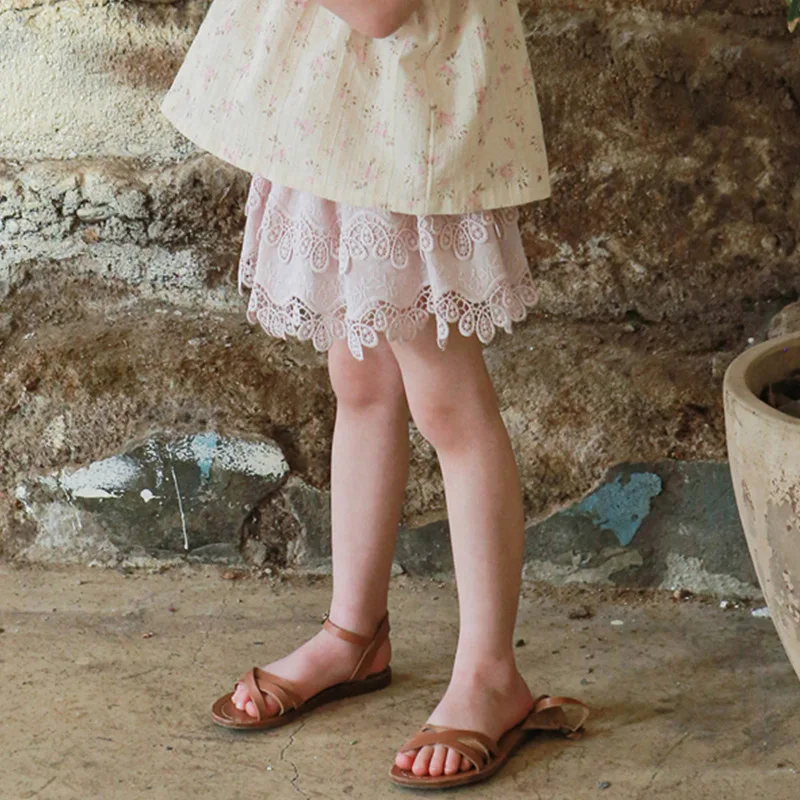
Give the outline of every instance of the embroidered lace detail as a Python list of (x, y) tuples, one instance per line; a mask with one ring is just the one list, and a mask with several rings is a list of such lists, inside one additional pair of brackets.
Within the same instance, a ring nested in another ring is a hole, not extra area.
[(341, 233), (341, 239), (344, 246), (340, 262), (340, 273), (347, 273), (352, 259), (363, 261), (371, 257), (383, 261), (389, 261), (394, 269), (403, 269), (408, 266), (410, 252), (420, 250), (420, 236), (414, 225), (415, 217), (405, 217), (399, 226), (393, 226), (373, 212), (361, 211), (344, 227)]
[(319, 232), (304, 218), (292, 219), (279, 209), (267, 209), (259, 234), (265, 238), (267, 243), (276, 247), (280, 258), (286, 263), (290, 262), (295, 255), (307, 260), (314, 272), (323, 272), (328, 266), (332, 258), (338, 260), (338, 247), (339, 237), (332, 233)]
[(513, 322), (521, 322), (538, 300), (518, 230), (519, 209), (510, 208), (459, 215), (412, 216), (346, 206), (273, 184), (260, 176), (254, 176), (245, 210), (247, 217), (244, 244), (239, 264), (239, 291), (251, 290), (246, 318), (254, 325), (257, 321), (270, 336), (311, 341), (317, 350), (325, 353), (336, 340), (346, 340), (353, 357), (364, 359), (364, 349), (376, 346), (381, 332), (391, 341), (412, 339), (432, 315), (436, 319), (438, 346), (445, 348), (451, 324), (457, 324), (461, 335), (476, 335), (483, 344), (491, 343), (498, 327), (511, 334)]

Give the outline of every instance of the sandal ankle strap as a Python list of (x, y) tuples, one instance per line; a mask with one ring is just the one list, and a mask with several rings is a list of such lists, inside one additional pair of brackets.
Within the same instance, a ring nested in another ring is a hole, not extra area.
[(364, 636), (345, 629), (337, 625), (326, 616), (322, 624), (324, 629), (333, 635), (347, 642), (363, 648), (368, 647), (374, 637)]
[(390, 631), (388, 610), (378, 625), (375, 633), (372, 637), (364, 636), (345, 629), (333, 623), (327, 615), (322, 623), (325, 630), (335, 636), (362, 649), (361, 657), (349, 679), (350, 680), (358, 680), (367, 676), (375, 655), (380, 647), (387, 639)]

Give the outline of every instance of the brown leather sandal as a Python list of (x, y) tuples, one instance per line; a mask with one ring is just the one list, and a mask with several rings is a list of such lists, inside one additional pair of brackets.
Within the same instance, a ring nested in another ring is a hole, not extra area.
[[(496, 742), (480, 732), (427, 725), (400, 748), (400, 753), (415, 750), (427, 745), (443, 745), (457, 752), (473, 764), (473, 769), (449, 775), (437, 776), (417, 776), (408, 770), (401, 770), (395, 763), (390, 772), (391, 781), (400, 786), (421, 790), (428, 789), (447, 789), (476, 783), (488, 779), (498, 771), (531, 731), (551, 730), (563, 733), (570, 739), (577, 739), (581, 736), (583, 724), (589, 715), (589, 709), (583, 702), (567, 697), (552, 697), (543, 694), (536, 700), (532, 711), (522, 722), (506, 731)], [(563, 709), (563, 705), (576, 705), (583, 709), (579, 719), (574, 725), (570, 725)]]
[[(256, 667), (247, 672), (235, 685), (234, 691), (219, 698), (212, 707), (212, 716), (215, 723), (228, 728), (243, 730), (270, 729), (289, 724), (303, 714), (329, 702), (382, 689), (391, 684), (391, 670), (389, 666), (377, 673), (369, 673), (375, 654), (388, 637), (390, 629), (388, 611), (373, 637), (365, 637), (341, 628), (327, 618), (323, 622), (324, 629), (338, 638), (363, 648), (361, 657), (349, 679), (321, 691), (307, 700), (303, 700), (298, 688), (289, 681)], [(244, 683), (258, 712), (258, 718), (250, 716), (246, 711), (237, 709), (231, 699), (239, 683)], [(280, 706), (280, 713), (268, 715), (265, 699), (266, 695), (272, 697)]]

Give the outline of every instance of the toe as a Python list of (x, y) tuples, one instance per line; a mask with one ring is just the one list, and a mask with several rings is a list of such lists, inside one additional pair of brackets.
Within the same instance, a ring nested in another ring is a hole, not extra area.
[(468, 771), (474, 768), (472, 763), (466, 758), (462, 756), (461, 763), (461, 771), (464, 772)]
[(421, 777), (429, 774), (429, 768), (433, 753), (433, 747), (425, 746), (420, 749), (416, 757), (412, 770), (414, 775)]
[(429, 765), (428, 774), (433, 777), (438, 777), (442, 775), (444, 771), (445, 761), (447, 757), (448, 749), (445, 745), (436, 745)]
[(462, 757), (459, 753), (452, 749), (448, 749), (447, 757), (445, 763), (444, 771), (446, 775), (450, 775), (455, 774), (460, 771), (461, 767)]
[(246, 713), (250, 716), (254, 718), (258, 718), (259, 714), (258, 710), (256, 706), (249, 698), (245, 705), (244, 709)]
[(403, 752), (398, 752), (395, 763), (399, 769), (405, 770), (407, 771), (412, 769), (417, 753), (416, 749), (415, 751)]
[(245, 690), (240, 684), (234, 692), (232, 700), (237, 709), (244, 710), (249, 698), (246, 688)]

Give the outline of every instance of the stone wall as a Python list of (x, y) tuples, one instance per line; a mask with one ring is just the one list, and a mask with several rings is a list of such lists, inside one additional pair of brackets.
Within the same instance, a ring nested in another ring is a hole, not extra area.
[[(235, 289), (248, 175), (192, 147), (157, 110), (209, 3), (0, 0), (0, 545), (5, 558), (111, 563), (190, 558), (324, 569), (326, 564), (328, 460), (334, 406), (322, 358), (307, 345), (272, 341), (244, 320), (244, 300)], [(511, 337), (502, 334), (486, 352), (522, 469), (529, 528), (528, 575), (549, 579), (659, 585), (748, 594), (754, 584), (727, 480), (720, 388), (723, 370), (735, 353), (766, 335), (773, 314), (799, 297), (800, 40), (786, 32), (782, 0), (522, 0), (553, 178), (553, 198), (524, 210), (525, 243), (541, 292), (540, 309)], [(413, 460), (398, 558), (410, 572), (448, 570), (442, 487), (432, 450), (413, 430)], [(608, 511), (630, 505), (639, 516), (632, 529)], [(269, 451), (271, 472), (256, 465)]]

